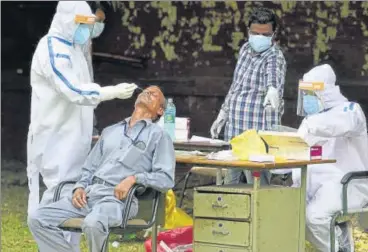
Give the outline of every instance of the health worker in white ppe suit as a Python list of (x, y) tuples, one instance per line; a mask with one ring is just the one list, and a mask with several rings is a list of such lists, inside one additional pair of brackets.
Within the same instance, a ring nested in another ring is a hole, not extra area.
[(101, 102), (114, 99), (127, 99), (131, 97), (137, 86), (133, 84), (123, 83), (113, 86), (102, 87), (92, 82), (91, 75), (87, 61), (82, 48), (89, 43), (95, 23), (95, 16), (92, 12), (90, 6), (84, 1), (62, 1), (59, 2), (48, 33), (40, 40), (33, 56), (31, 68), (31, 82), (32, 90), (30, 123), (27, 142), (27, 171), (30, 194), (29, 193), (28, 214), (32, 213), (39, 205), (39, 173), (41, 174), (47, 189), (43, 197), (42, 203), (48, 203), (52, 198), (53, 190), (57, 184), (64, 180), (77, 180), (81, 173), (81, 167), (87, 156), (91, 146), (93, 123), (93, 113), (96, 106)]
[[(336, 76), (330, 65), (325, 64), (314, 68), (303, 76), (303, 80), (299, 85), (298, 114), (306, 117), (297, 131), (310, 146), (317, 145), (322, 146), (322, 154), (324, 159), (337, 159), (336, 163), (332, 164), (312, 165), (308, 166), (306, 224), (306, 236), (308, 241), (312, 243), (317, 250), (323, 252), (330, 252), (330, 223), (334, 214), (342, 209), (342, 185), (340, 181), (345, 174), (354, 171), (368, 171), (368, 158), (367, 154), (368, 146), (366, 119), (361, 107), (358, 103), (348, 101), (340, 92), (339, 86), (335, 86)], [(348, 208), (363, 208), (368, 202), (368, 186), (365, 180), (357, 180), (348, 185)], [(354, 251), (351, 224), (344, 224), (335, 228), (338, 235), (335, 247), (337, 251)], [(313, 91), (301, 89), (301, 85), (308, 86), (319, 85), (323, 83), (324, 89), (319, 91)], [(293, 176), (294, 186), (300, 186), (300, 169), (293, 169)]]

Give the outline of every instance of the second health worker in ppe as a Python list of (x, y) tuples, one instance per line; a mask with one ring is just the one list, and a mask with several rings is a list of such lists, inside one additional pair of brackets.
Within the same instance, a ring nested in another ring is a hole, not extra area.
[[(346, 173), (357, 171), (368, 171), (368, 159), (367, 155), (368, 143), (366, 118), (359, 104), (347, 100), (340, 92), (339, 87), (335, 85), (336, 77), (334, 72), (330, 65), (325, 64), (314, 68), (304, 75), (299, 85), (298, 114), (305, 117), (298, 131), (300, 135), (310, 146), (317, 145), (322, 146), (323, 154), (323, 159), (336, 159), (336, 163), (330, 164), (308, 165), (307, 187), (306, 236), (308, 241), (312, 243), (317, 250), (322, 252), (331, 251), (330, 236), (330, 225), (333, 215), (342, 209), (342, 187), (341, 180)], [(353, 209), (360, 209), (368, 204), (368, 184), (363, 180), (350, 182), (348, 188), (348, 208)], [(354, 251), (354, 244), (351, 225), (347, 223), (336, 225), (337, 242), (335, 246), (335, 251)], [(293, 174), (294, 186), (300, 186), (300, 170), (294, 169)]]

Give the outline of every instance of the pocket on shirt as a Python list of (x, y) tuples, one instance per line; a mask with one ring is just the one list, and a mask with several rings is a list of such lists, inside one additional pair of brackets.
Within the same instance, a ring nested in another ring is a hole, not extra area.
[(130, 168), (134, 168), (136, 167), (139, 160), (143, 157), (144, 153), (144, 151), (140, 149), (133, 145), (127, 150), (127, 152), (116, 160), (118, 161), (118, 162)]

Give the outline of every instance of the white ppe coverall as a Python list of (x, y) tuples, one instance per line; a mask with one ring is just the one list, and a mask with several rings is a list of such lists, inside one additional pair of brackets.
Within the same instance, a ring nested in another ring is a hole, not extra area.
[(28, 165), (27, 170), (30, 191), (28, 209), (28, 214), (38, 208), (39, 198), (39, 188), (38, 177), (40, 172), (48, 190), (54, 187), (63, 179), (76, 179), (80, 172), (80, 168), (87, 155), (90, 148), (93, 120), (93, 109), (100, 102), (99, 95), (99, 86), (90, 82), (91, 78), (85, 57), (80, 47), (72, 44), (73, 36), (77, 26), (74, 20), (76, 13), (93, 15), (87, 3), (83, 2), (78, 3), (72, 2), (59, 2), (57, 10), (48, 33), (40, 41), (33, 56), (31, 68), (31, 84), (32, 90), (30, 123), (27, 144), (27, 159)]
[(29, 188), (28, 215), (35, 211), (39, 205), (39, 172), (47, 188), (42, 200), (43, 205), (48, 203), (57, 184), (66, 180), (77, 180), (81, 174), (81, 167), (86, 158), (91, 147), (93, 124), (93, 110), (102, 101), (118, 98), (123, 99), (129, 98), (133, 92), (127, 96), (123, 96), (125, 83), (114, 86), (103, 87), (91, 82), (91, 77), (88, 65), (83, 50), (83, 45), (74, 43), (74, 35), (79, 25), (76, 21), (76, 17), (86, 17), (86, 20), (95, 20), (89, 5), (84, 1), (59, 1), (56, 12), (53, 18), (48, 34), (41, 38), (33, 56), (31, 68), (31, 85), (32, 89), (30, 122), (27, 143), (27, 172)]
[[(336, 78), (332, 68), (328, 65), (323, 65), (314, 68), (303, 77), (303, 81), (323, 81), (325, 85), (325, 90), (320, 92), (319, 94), (324, 106), (324, 111), (320, 113), (307, 116), (303, 121), (298, 131), (306, 142), (310, 145), (322, 145), (323, 159), (337, 159), (336, 163), (332, 164), (312, 165), (308, 166), (307, 192), (306, 233), (307, 240), (313, 244), (318, 251), (325, 252), (330, 252), (330, 223), (333, 215), (337, 212), (342, 210), (342, 186), (340, 182), (342, 178), (346, 173), (354, 171), (364, 171), (368, 170), (368, 155), (367, 157), (368, 144), (366, 120), (365, 116), (359, 104), (353, 102), (349, 102), (340, 92), (339, 87), (335, 85)], [(348, 189), (348, 208), (363, 208), (368, 202), (368, 186), (366, 181), (358, 180), (351, 183)], [(296, 168), (293, 172), (293, 179), (295, 187), (300, 185), (300, 170)]]
[(39, 197), (38, 192), (39, 188), (38, 177), (40, 171), (47, 189), (53, 189), (61, 180), (76, 179), (80, 174), (80, 168), (90, 149), (93, 121), (93, 110), (100, 102), (117, 98), (122, 99), (130, 98), (136, 88), (135, 84), (122, 83), (115, 86), (109, 86), (103, 87), (91, 81), (91, 73), (83, 50), (91, 42), (89, 41), (82, 45), (74, 43), (73, 37), (79, 25), (76, 20), (77, 17), (84, 17), (88, 20), (95, 17), (86, 1), (60, 1), (57, 6), (57, 10), (48, 33), (39, 42), (33, 56), (31, 68), (31, 84), (32, 90), (30, 123), (27, 142), (27, 172), (29, 180), (30, 195), (29, 200), (29, 213), (38, 207)]

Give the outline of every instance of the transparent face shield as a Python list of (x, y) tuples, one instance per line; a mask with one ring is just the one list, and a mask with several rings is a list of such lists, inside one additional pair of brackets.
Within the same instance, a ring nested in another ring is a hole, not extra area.
[(302, 116), (304, 117), (309, 115), (316, 114), (324, 110), (324, 104), (322, 98), (320, 94), (324, 89), (324, 83), (322, 82), (312, 82), (304, 81), (300, 80), (299, 83), (298, 90), (297, 113), (298, 116)]
[(96, 18), (93, 16), (76, 15), (75, 20), (77, 27), (74, 33), (74, 43), (83, 45), (85, 44), (91, 39), (93, 30), (95, 23)]
[(95, 13), (96, 19), (95, 18), (95, 23), (92, 32), (92, 36), (91, 34), (92, 39), (95, 38), (99, 37), (103, 31), (105, 26), (104, 22), (105, 18), (106, 18), (105, 13), (102, 9), (98, 8)]

